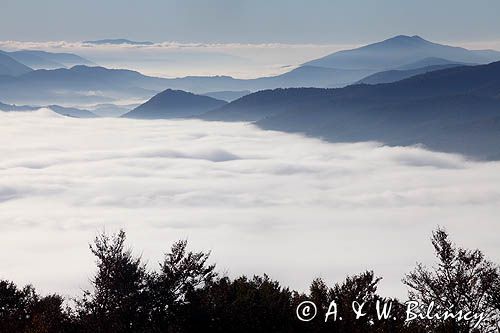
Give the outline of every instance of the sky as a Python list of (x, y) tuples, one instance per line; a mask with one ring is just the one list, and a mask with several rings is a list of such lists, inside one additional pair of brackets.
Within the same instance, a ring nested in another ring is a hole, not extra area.
[(99, 231), (114, 232), (123, 227), (128, 234), (129, 244), (154, 268), (174, 241), (187, 238), (192, 249), (210, 251), (219, 272), (235, 276), (267, 273), (284, 284), (305, 291), (313, 278), (322, 277), (330, 284), (341, 281), (349, 274), (356, 274), (368, 269), (383, 277), (380, 292), (386, 296), (406, 297), (406, 290), (400, 279), (419, 262), (433, 265), (432, 245), (429, 240), (432, 230), (439, 226), (447, 228), (453, 240), (463, 247), (480, 249), (494, 262), (500, 262), (499, 224), (500, 204), (500, 162), (472, 162), (458, 155), (431, 152), (417, 147), (384, 147), (374, 143), (335, 144), (291, 134), (260, 130), (250, 124), (207, 122), (188, 120), (81, 119), (64, 117), (46, 109), (35, 112), (0, 112), (0, 141), (16, 143), (0, 146), (0, 243), (5, 250), (0, 252), (0, 277), (16, 281), (19, 285), (32, 282), (42, 293), (57, 292), (77, 297), (86, 286), (95, 268), (88, 244)]
[[(339, 51), (383, 40), (399, 34), (417, 35), (434, 42), (474, 49), (500, 49), (500, 21), (497, 16), (500, 11), (500, 0), (468, 0), (415, 1), (381, 0), (376, 1), (360, 0), (339, 1), (325, 0), (150, 0), (136, 1), (124, 0), (88, 1), (66, 0), (0, 0), (0, 50), (34, 49), (55, 52), (71, 52), (85, 57), (101, 66), (136, 70), (147, 75), (166, 77), (225, 75), (240, 78), (252, 78), (282, 74), (308, 61)], [(118, 46), (81, 44), (84, 40), (123, 38), (139, 41), (152, 41), (155, 45), (147, 46), (122, 45)]]
[(327, 0), (158, 0), (133, 1), (129, 0), (71, 0), (0, 0), (0, 40), (17, 40), (32, 41), (63, 40), (72, 41), (107, 38), (128, 38), (138, 40), (219, 43), (314, 43), (357, 44), (382, 39), (399, 34), (418, 35), (438, 41), (465, 42), (500, 40), (500, 21), (498, 17), (500, 2), (496, 0), (425, 0), (413, 1), (387, 0), (345, 0), (341, 1)]

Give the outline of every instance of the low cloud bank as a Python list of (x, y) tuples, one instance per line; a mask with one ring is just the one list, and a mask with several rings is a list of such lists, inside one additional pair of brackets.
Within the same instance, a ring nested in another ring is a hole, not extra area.
[(384, 147), (375, 143), (333, 144), (289, 134), (260, 130), (249, 124), (208, 122), (194, 120), (152, 121), (117, 119), (77, 119), (62, 117), (47, 109), (34, 112), (0, 114), (0, 241), (2, 245), (0, 278), (8, 278), (19, 282), (33, 282), (44, 291), (64, 290), (71, 294), (85, 286), (88, 281), (82, 279), (92, 266), (92, 258), (86, 245), (98, 231), (125, 228), (133, 245), (155, 264), (156, 256), (167, 250), (174, 240), (187, 238), (194, 248), (211, 250), (219, 269), (233, 275), (265, 272), (295, 288), (304, 288), (316, 276), (337, 281), (347, 275), (370, 269), (383, 276), (382, 292), (396, 297), (405, 293), (399, 279), (418, 261), (432, 260), (432, 251), (427, 240), (436, 225), (447, 227), (455, 240), (465, 247), (479, 247), (494, 260), (500, 261), (500, 245), (498, 241), (500, 205), (500, 162), (476, 163), (457, 155), (430, 152), (418, 147)]

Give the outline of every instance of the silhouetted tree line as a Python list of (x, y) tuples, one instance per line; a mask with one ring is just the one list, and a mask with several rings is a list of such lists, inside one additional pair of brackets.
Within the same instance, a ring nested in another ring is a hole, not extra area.
[[(322, 279), (314, 279), (307, 294), (288, 289), (267, 276), (241, 277), (233, 279), (217, 274), (214, 265), (208, 263), (209, 253), (188, 251), (186, 240), (174, 244), (161, 262), (157, 271), (149, 271), (140, 257), (135, 257), (125, 244), (126, 236), (123, 230), (114, 235), (100, 234), (90, 248), (96, 259), (97, 271), (91, 282), (92, 288), (68, 303), (59, 295), (39, 296), (31, 285), (22, 288), (9, 281), (0, 281), (0, 332), (34, 332), (38, 333), (61, 332), (157, 332), (172, 333), (195, 332), (253, 332), (293, 333), (335, 332), (499, 332), (498, 323), (500, 312), (500, 268), (487, 260), (480, 251), (463, 249), (452, 243), (444, 230), (438, 229), (433, 233), (432, 240), (438, 261), (436, 267), (428, 268), (420, 264), (402, 280), (408, 286), (410, 298), (427, 305), (434, 301), (437, 306), (487, 313), (488, 317), (479, 328), (473, 328), (473, 323), (451, 318), (447, 320), (430, 320), (422, 319), (406, 322), (406, 306), (396, 299), (385, 298), (376, 293), (380, 278), (370, 271), (348, 277), (342, 282), (330, 286)], [(295, 309), (304, 301), (313, 301), (317, 307), (317, 316), (309, 322), (299, 321)], [(391, 318), (378, 320), (376, 306), (378, 300), (382, 304), (392, 304)], [(342, 319), (324, 321), (332, 301), (338, 306), (337, 310)], [(366, 304), (362, 311), (367, 314), (357, 319), (351, 308), (353, 301)]]

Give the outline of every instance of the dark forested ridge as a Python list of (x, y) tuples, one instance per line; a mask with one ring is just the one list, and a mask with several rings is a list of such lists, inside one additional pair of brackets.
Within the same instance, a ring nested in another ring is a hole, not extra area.
[[(496, 332), (500, 318), (500, 268), (485, 258), (481, 251), (464, 249), (455, 245), (444, 230), (439, 229), (433, 232), (432, 241), (438, 263), (430, 268), (419, 264), (401, 280), (408, 288), (410, 301), (418, 301), (423, 310), (433, 302), (438, 308), (484, 315), (481, 320), (460, 320), (456, 318), (408, 320), (408, 303), (402, 300), (384, 297), (376, 293), (380, 279), (371, 270), (350, 276), (343, 281), (330, 285), (322, 279), (315, 279), (306, 293), (291, 290), (266, 275), (231, 279), (217, 273), (215, 265), (210, 263), (209, 253), (188, 251), (186, 240), (174, 244), (154, 271), (148, 270), (142, 259), (133, 255), (127, 245), (124, 231), (114, 235), (100, 234), (90, 248), (96, 260), (97, 270), (91, 281), (91, 288), (74, 299), (65, 299), (57, 294), (42, 296), (31, 286), (20, 287), (6, 280), (0, 280), (0, 332), (104, 332), (273, 332), (293, 333), (306, 332), (451, 332)], [(314, 303), (316, 316), (312, 319), (306, 316), (311, 312), (301, 310), (305, 301)], [(357, 319), (352, 307), (354, 302), (364, 303), (363, 315)], [(381, 307), (385, 304), (390, 305), (389, 317), (378, 317), (377, 304)], [(332, 303), (336, 305), (338, 318), (331, 315)]]
[(199, 115), (206, 112), (220, 107), (226, 104), (227, 102), (207, 96), (199, 95), (179, 90), (174, 90), (168, 89), (156, 95), (146, 102), (133, 110), (123, 115), (124, 118), (149, 119), (160, 119), (183, 118)]
[(267, 90), (252, 94), (230, 103), (217, 110), (201, 115), (202, 120), (253, 121), (262, 128), (290, 132), (299, 132), (337, 142), (353, 142), (371, 140), (380, 141), (390, 145), (400, 145), (423, 144), (432, 149), (441, 151), (462, 153), (472, 157), (483, 159), (500, 159), (500, 61), (486, 65), (456, 67), (426, 73), (393, 83), (370, 85), (354, 85), (339, 89), (321, 89), (311, 88)]

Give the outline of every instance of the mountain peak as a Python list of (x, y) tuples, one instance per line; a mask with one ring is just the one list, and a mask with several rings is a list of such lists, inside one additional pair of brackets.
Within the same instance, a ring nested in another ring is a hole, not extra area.
[(405, 35), (397, 35), (385, 40), (350, 50), (343, 50), (303, 64), (313, 66), (339, 69), (360, 70), (358, 69), (377, 71), (392, 69), (422, 60), (426, 58), (441, 58), (454, 63), (476, 63), (483, 64), (495, 61), (500, 60), (500, 52), (473, 51), (458, 47), (435, 43), (422, 38), (418, 35), (409, 36)]
[(418, 35), (409, 36), (407, 35), (398, 35), (392, 38), (393, 39), (400, 39), (417, 40), (421, 40), (425, 41), (425, 39), (424, 39)]
[(143, 104), (121, 117), (127, 118), (154, 119), (186, 118), (201, 114), (220, 107), (228, 103), (227, 102), (207, 96), (193, 94), (193, 93), (180, 90), (168, 89), (159, 93)]
[(393, 43), (391, 42), (398, 43), (402, 43), (409, 44), (407, 43), (416, 44), (423, 44), (432, 43), (417, 35), (410, 36), (406, 35), (398, 35), (391, 38), (385, 40), (379, 43)]

